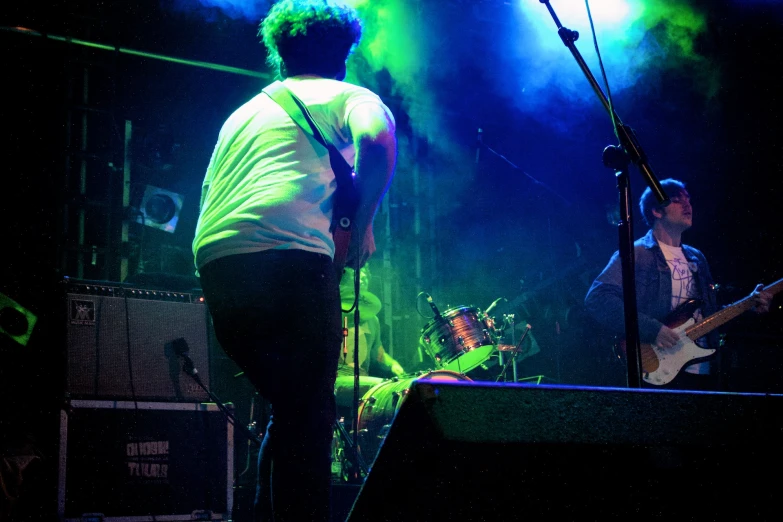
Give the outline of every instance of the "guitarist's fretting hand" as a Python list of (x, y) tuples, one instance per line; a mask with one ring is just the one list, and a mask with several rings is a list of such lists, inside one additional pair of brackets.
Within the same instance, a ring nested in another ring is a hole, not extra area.
[(680, 335), (676, 332), (663, 324), (657, 336), (655, 341), (655, 345), (663, 349), (669, 349), (673, 347), (678, 343), (680, 339)]
[[(769, 311), (772, 297), (772, 293), (764, 290), (764, 285), (758, 284), (750, 296), (751, 299), (754, 304), (752, 310), (757, 313), (765, 313)], [(655, 345), (663, 349), (669, 349), (673, 347), (679, 342), (680, 335), (676, 332), (663, 324), (655, 340)]]
[(757, 313), (765, 313), (769, 311), (772, 297), (772, 293), (764, 290), (764, 285), (758, 284), (751, 295), (751, 298), (754, 304), (752, 310)]

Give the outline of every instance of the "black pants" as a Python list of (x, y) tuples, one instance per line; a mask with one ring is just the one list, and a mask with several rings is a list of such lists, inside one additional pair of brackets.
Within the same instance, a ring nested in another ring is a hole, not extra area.
[(209, 263), (200, 270), (202, 286), (218, 340), (225, 351), (246, 374), (259, 393), (270, 402), (272, 408), (270, 421), (259, 453), (258, 481), (255, 507), (256, 520), (281, 522), (294, 521), (329, 521), (330, 454), (335, 416), (334, 382), (342, 337), (341, 333), (339, 289), (332, 262), (328, 256), (297, 250), (276, 250), (257, 253), (227, 256)]

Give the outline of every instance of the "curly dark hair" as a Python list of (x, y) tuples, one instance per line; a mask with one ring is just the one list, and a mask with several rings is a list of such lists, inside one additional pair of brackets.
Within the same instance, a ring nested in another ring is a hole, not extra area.
[[(662, 207), (658, 202), (651, 189), (647, 187), (640, 198), (639, 204), (643, 220), (651, 229), (656, 218), (652, 213), (653, 209), (660, 210)], [(660, 181), (660, 185), (669, 197), (677, 196), (686, 191), (685, 184), (678, 180), (669, 178)]]
[(303, 74), (312, 74), (328, 77), (335, 76), (341, 71), (348, 57), (360, 40), (362, 31), (361, 22), (355, 9), (335, 0), (281, 0), (273, 5), (268, 14), (261, 22), (258, 33), (267, 49), (268, 53), (267, 63), (283, 78)]

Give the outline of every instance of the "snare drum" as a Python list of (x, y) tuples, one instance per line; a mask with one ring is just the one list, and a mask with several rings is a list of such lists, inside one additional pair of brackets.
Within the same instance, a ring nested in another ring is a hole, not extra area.
[(475, 368), (487, 360), (495, 348), (493, 339), (491, 335), (492, 328), (486, 315), (478, 309), (470, 307), (459, 307), (447, 310), (444, 314), (436, 317), (422, 329), (420, 343), (425, 351), (432, 357), (439, 368), (460, 373), (465, 373)]
[(370, 389), (364, 396), (359, 407), (358, 418), (359, 435), (358, 439), (359, 451), (367, 466), (371, 466), (398, 410), (404, 397), (415, 380), (472, 381), (466, 376), (449, 370), (434, 370), (426, 373), (387, 380)]

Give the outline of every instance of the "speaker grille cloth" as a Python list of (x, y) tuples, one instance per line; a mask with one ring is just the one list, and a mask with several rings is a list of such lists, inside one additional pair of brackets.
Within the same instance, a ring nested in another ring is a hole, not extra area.
[(192, 360), (204, 385), (209, 389), (209, 367), (206, 307), (202, 304), (77, 294), (68, 294), (70, 315), (67, 330), (67, 390), (72, 397), (177, 400), (197, 401), (208, 400), (208, 396), (193, 379), (182, 371), (182, 359), (174, 353), (171, 342), (179, 338), (185, 339)]

